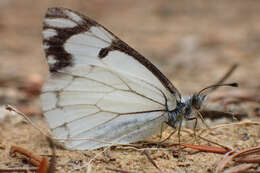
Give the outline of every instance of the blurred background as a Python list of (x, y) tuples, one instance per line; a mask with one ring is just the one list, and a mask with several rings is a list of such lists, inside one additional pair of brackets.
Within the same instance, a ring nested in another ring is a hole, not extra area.
[[(253, 118), (259, 119), (260, 67), (260, 1), (256, 0), (247, 1), (243, 0), (223, 0), (213, 1), (199, 0), (195, 1), (183, 0), (165, 0), (161, 1), (155, 0), (87, 0), (62, 0), (58, 1), (46, 0), (42, 1), (28, 0), (0, 0), (0, 105), (9, 104), (15, 105), (24, 112), (30, 115), (41, 115), (39, 97), (40, 89), (47, 76), (48, 71), (42, 46), (42, 24), (47, 8), (57, 6), (69, 8), (77, 11), (94, 19), (107, 28), (146, 57), (160, 69), (184, 95), (196, 92), (202, 88), (218, 81), (233, 64), (239, 64), (238, 68), (228, 80), (230, 82), (237, 82), (241, 85), (239, 89), (225, 88), (221, 89), (222, 93), (227, 90), (236, 90), (247, 103), (238, 105), (239, 108), (243, 107), (243, 111)], [(0, 136), (8, 138), (4, 133), (0, 131)], [(0, 113), (3, 117), (4, 109)], [(235, 97), (231, 92), (231, 97)], [(9, 135), (11, 141), (12, 135)]]

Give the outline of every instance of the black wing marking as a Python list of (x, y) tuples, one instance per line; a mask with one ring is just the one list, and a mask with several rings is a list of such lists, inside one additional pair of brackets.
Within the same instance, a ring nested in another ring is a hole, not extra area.
[[(67, 52), (64, 48), (64, 43), (72, 36), (83, 32), (87, 32), (92, 26), (98, 26), (104, 29), (114, 37), (112, 43), (107, 47), (101, 49), (98, 55), (101, 59), (106, 57), (109, 51), (116, 50), (123, 52), (127, 54), (135, 59), (143, 65), (156, 76), (156, 77), (171, 94), (175, 95), (178, 100), (182, 99), (181, 98), (181, 94), (173, 85), (166, 76), (147, 59), (132, 48), (127, 44), (121, 40), (111, 32), (104, 27), (88, 17), (82, 15), (74, 11), (64, 8), (49, 8), (46, 14), (45, 19), (58, 19), (62, 18), (71, 22), (73, 24), (68, 27), (65, 26), (61, 27), (49, 26), (47, 22), (44, 22), (43, 29), (45, 31), (49, 31), (53, 32), (53, 36), (50, 37), (44, 36), (43, 43), (46, 56), (49, 63), (50, 72), (54, 73), (64, 68), (69, 66), (73, 66), (73, 59), (70, 53)], [(72, 25), (75, 24), (75, 26)]]

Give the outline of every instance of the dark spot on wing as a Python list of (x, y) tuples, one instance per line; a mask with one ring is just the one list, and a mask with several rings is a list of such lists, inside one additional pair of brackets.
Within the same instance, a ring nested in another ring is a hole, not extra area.
[(104, 58), (106, 55), (107, 57), (107, 53), (108, 54), (110, 50), (109, 51), (109, 47), (105, 48), (102, 48), (99, 52), (99, 56), (98, 54), (99, 58), (103, 59), (101, 58)]

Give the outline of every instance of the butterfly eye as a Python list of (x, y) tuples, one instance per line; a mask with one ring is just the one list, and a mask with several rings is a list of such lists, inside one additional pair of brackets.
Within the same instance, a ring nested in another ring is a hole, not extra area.
[(191, 103), (192, 107), (198, 110), (201, 108), (202, 101), (203, 101), (205, 97), (200, 95), (193, 95), (191, 101)]
[(187, 106), (187, 107), (184, 108), (184, 114), (187, 115), (191, 114), (191, 108)]

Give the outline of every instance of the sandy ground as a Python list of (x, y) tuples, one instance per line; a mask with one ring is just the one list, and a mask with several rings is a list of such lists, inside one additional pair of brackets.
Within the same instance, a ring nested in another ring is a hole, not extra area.
[[(214, 109), (247, 116), (243, 121), (259, 122), (260, 118), (260, 35), (260, 25), (259, 21), (260, 11), (260, 2), (256, 1), (230, 0), (208, 1), (177, 1), (167, 0), (163, 1), (149, 0), (138, 1), (134, 0), (129, 1), (111, 0), (72, 1), (66, 0), (56, 2), (50, 1), (18, 0), (2, 0), (0, 5), (0, 105), (10, 104), (14, 105), (27, 114), (46, 131), (47, 127), (42, 118), (39, 99), (39, 89), (47, 75), (47, 66), (41, 44), (42, 40), (41, 35), (43, 17), (48, 7), (60, 6), (73, 9), (91, 17), (106, 27), (152, 61), (173, 83), (184, 95), (191, 94), (208, 85), (212, 84), (222, 77), (229, 68), (236, 63), (240, 65), (228, 81), (240, 83), (240, 88), (221, 88), (209, 97), (207, 104), (207, 109)], [(142, 151), (114, 147), (93, 151), (68, 151), (58, 148), (56, 152), (57, 156), (56, 168), (58, 172), (113, 172), (107, 168), (116, 168), (134, 172), (158, 172)], [(41, 156), (46, 154), (49, 159), (51, 150), (44, 136), (29, 124), (23, 122), (16, 116), (11, 116), (0, 120), (0, 168), (25, 167), (32, 166), (21, 157), (10, 157), (9, 152), (11, 146), (16, 145), (23, 147)], [(182, 151), (182, 157), (177, 157), (173, 149), (166, 148), (150, 149), (156, 146), (148, 146), (148, 151), (155, 162), (163, 172), (213, 172), (224, 155), (202, 152), (191, 152), (196, 150), (186, 149)], [(240, 150), (260, 146), (260, 125), (245, 124), (227, 126), (203, 133), (209, 139), (236, 150)], [(183, 143), (193, 144), (194, 137), (183, 130), (181, 138)], [(232, 122), (227, 119), (221, 118), (216, 120), (206, 120), (211, 127), (219, 124)], [(168, 144), (177, 143), (179, 138), (175, 135), (167, 142)], [(1, 119), (5, 113), (2, 105), (0, 112)], [(168, 129), (162, 136), (166, 137), (172, 129)], [(200, 139), (200, 144), (212, 145)], [(155, 136), (152, 141), (159, 141), (159, 137)], [(254, 170), (260, 171), (259, 164)]]

